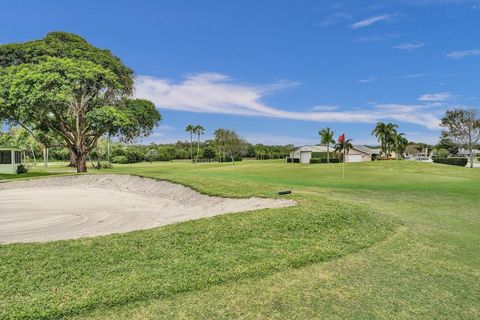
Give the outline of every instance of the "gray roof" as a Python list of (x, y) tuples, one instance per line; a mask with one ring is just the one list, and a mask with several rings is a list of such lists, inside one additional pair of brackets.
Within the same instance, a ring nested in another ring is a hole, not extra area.
[[(327, 150), (326, 146), (314, 145), (306, 145), (308, 146), (303, 146), (299, 148), (298, 147), (295, 151), (313, 152), (327, 152)], [(332, 148), (329, 150), (333, 151)]]
[(381, 152), (381, 150), (379, 149), (373, 149), (363, 145), (353, 145), (353, 148), (359, 151), (367, 154), (372, 155), (380, 154)]
[[(470, 150), (464, 148), (460, 148), (458, 151), (458, 155), (470, 155)], [(473, 155), (480, 154), (480, 150), (476, 149), (472, 149), (472, 153), (475, 154)]]

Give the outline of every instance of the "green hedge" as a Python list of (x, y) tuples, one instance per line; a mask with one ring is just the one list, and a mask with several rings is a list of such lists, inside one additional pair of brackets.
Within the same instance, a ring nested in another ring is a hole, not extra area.
[[(311, 164), (320, 163), (327, 163), (327, 159), (321, 158), (311, 158), (310, 161)], [(339, 163), (340, 161), (340, 159), (333, 158), (335, 159), (330, 159), (330, 163)]]
[(464, 157), (453, 157), (449, 158), (435, 158), (432, 160), (436, 163), (451, 165), (460, 166), (464, 167), (467, 165), (468, 159)]

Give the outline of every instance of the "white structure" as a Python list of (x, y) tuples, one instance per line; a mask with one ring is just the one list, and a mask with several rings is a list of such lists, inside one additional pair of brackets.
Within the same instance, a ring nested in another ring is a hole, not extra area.
[[(458, 151), (457, 155), (460, 156), (469, 157), (470, 155), (470, 150), (462, 148), (461, 147)], [(473, 156), (480, 155), (480, 150), (476, 149), (472, 149)]]
[(20, 150), (12, 148), (4, 147), (0, 147), (0, 173), (7, 174), (16, 174), (19, 166), (22, 162), (22, 154)]
[(377, 156), (381, 154), (381, 150), (379, 149), (374, 149), (361, 145), (353, 145), (346, 156), (346, 162), (359, 162), (370, 161), (374, 160), (373, 156)]
[[(326, 153), (328, 149), (324, 146), (319, 146), (315, 145), (313, 146), (304, 146), (299, 148), (295, 150), (290, 153), (290, 158), (298, 161), (293, 161), (295, 162), (303, 163), (305, 164), (309, 164), (310, 162), (311, 156), (313, 152), (319, 152)], [(334, 148), (330, 148), (330, 152), (332, 152)]]
[[(370, 161), (374, 160), (374, 156), (378, 156), (381, 152), (380, 149), (373, 149), (365, 146), (359, 145), (353, 145), (346, 156), (346, 162), (357, 162)], [(299, 148), (295, 150), (290, 153), (290, 159), (292, 159), (292, 162), (297, 162), (306, 164), (310, 163), (312, 157), (312, 153), (316, 152), (321, 153), (326, 153), (328, 149), (324, 146), (313, 145), (315, 146), (304, 146)], [(333, 152), (333, 147), (330, 147), (330, 152)]]

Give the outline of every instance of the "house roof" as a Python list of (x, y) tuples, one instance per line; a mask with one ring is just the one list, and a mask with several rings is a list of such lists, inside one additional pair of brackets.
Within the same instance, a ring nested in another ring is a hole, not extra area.
[[(461, 155), (470, 155), (470, 151), (469, 150), (464, 148), (460, 148), (458, 151), (458, 154)], [(480, 154), (480, 150), (476, 149), (472, 149), (472, 153), (475, 154), (473, 155)]]
[[(327, 150), (326, 146), (314, 145), (306, 145), (308, 146), (303, 146), (299, 148), (298, 148), (294, 151), (309, 152), (327, 152)], [(330, 150), (334, 151), (331, 149), (330, 149)]]
[(357, 150), (364, 153), (371, 155), (376, 155), (381, 153), (381, 150), (379, 149), (373, 149), (363, 145), (353, 145), (352, 147)]

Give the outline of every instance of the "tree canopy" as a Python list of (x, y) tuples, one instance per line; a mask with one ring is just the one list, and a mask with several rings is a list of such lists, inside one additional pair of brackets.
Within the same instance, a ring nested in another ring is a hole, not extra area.
[(133, 89), (133, 72), (107, 50), (97, 49), (81, 38), (73, 34), (55, 32), (48, 34), (45, 39), (21, 44), (12, 44), (0, 46), (0, 117), (15, 125), (20, 125), (34, 135), (39, 132), (45, 135), (62, 137), (65, 145), (76, 159), (77, 171), (81, 172), (86, 171), (86, 157), (91, 150), (96, 147), (98, 140), (102, 135), (117, 136), (126, 141), (130, 141), (140, 136), (148, 135), (161, 118), (152, 102), (141, 99), (129, 99)]
[(480, 119), (477, 114), (477, 110), (472, 108), (472, 109), (457, 108), (452, 110), (447, 110), (445, 115), (441, 121), (441, 125), (444, 129), (442, 133), (443, 138), (449, 139), (458, 145), (469, 150), (470, 156), (470, 165), (473, 169), (473, 162), (474, 154), (473, 149), (480, 141)]

